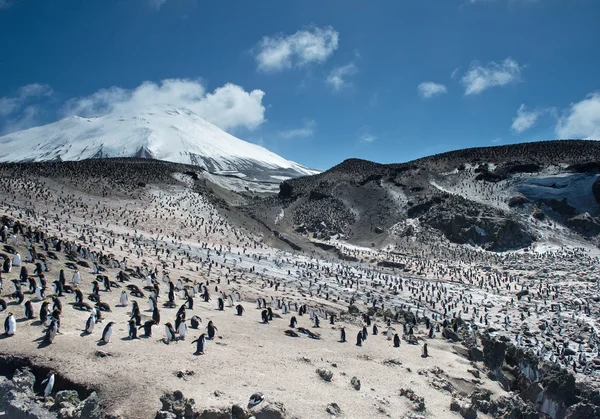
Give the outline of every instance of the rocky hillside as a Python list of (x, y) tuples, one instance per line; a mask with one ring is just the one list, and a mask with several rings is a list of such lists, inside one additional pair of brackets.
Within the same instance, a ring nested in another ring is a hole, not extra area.
[(415, 235), (442, 236), (454, 243), (469, 244), (496, 251), (523, 248), (539, 240), (587, 240), (596, 243), (600, 232), (600, 181), (600, 142), (570, 140), (531, 143), (494, 147), (467, 149), (436, 155), (406, 163), (385, 165), (357, 159), (350, 159), (319, 175), (287, 180), (281, 184), (278, 196), (255, 204), (255, 212), (264, 222), (276, 225), (279, 231), (310, 238), (323, 239), (340, 238), (356, 244), (375, 246), (392, 245)]

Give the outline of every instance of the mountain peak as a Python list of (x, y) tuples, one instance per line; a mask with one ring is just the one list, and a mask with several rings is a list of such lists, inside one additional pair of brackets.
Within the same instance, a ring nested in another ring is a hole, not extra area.
[(187, 108), (180, 108), (168, 105), (155, 105), (135, 112), (117, 109), (105, 115), (92, 117), (71, 116), (53, 123), (6, 135), (0, 138), (0, 162), (43, 161), (59, 160), (68, 161), (95, 158), (128, 157), (149, 158), (199, 166), (210, 172), (237, 175), (250, 179), (277, 182), (285, 178), (316, 174), (318, 172), (287, 160), (258, 145), (241, 140), (205, 120)]

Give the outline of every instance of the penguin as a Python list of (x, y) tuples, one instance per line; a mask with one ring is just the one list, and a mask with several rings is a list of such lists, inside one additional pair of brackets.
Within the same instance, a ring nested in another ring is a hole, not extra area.
[(223, 299), (219, 297), (218, 300), (218, 309), (219, 311), (223, 311), (224, 309), (224, 303)]
[(25, 317), (30, 320), (35, 318), (35, 315), (33, 309), (31, 300), (29, 300), (24, 304)]
[(330, 325), (334, 325), (335, 323), (335, 316), (336, 315), (332, 314), (330, 316)]
[(45, 343), (49, 345), (53, 343), (55, 337), (58, 332), (59, 325), (59, 321), (56, 319), (52, 319), (52, 320), (49, 327), (46, 332), (44, 340)]
[(0, 298), (0, 312), (1, 312), (7, 309), (8, 304), (7, 303), (5, 299)]
[(346, 334), (345, 329), (343, 326), (340, 330), (340, 341), (341, 343), (345, 343), (346, 341)]
[(175, 331), (172, 324), (169, 322), (165, 324), (165, 343), (169, 344), (172, 341), (176, 340)]
[(131, 310), (132, 316), (139, 315), (140, 313), (139, 305), (138, 304), (136, 300), (132, 300), (132, 312)]
[(54, 385), (55, 381), (55, 377), (54, 372), (50, 371), (47, 376), (46, 379), (43, 380), (41, 384), (42, 394), (44, 397), (48, 397), (52, 392)]
[(179, 325), (177, 329), (178, 338), (181, 340), (185, 340), (186, 335), (187, 331), (187, 327), (185, 323), (185, 320), (182, 320), (179, 324)]
[(244, 311), (244, 307), (240, 304), (239, 304), (237, 305), (236, 306), (237, 315), (239, 316), (243, 316), (242, 315)]
[(268, 315), (268, 311), (266, 310), (262, 310), (261, 315), (262, 321), (264, 324), (268, 324), (269, 322)]
[(148, 303), (149, 311), (154, 311), (157, 306), (156, 301), (157, 300), (153, 297), (149, 297), (148, 299)]
[(314, 326), (315, 328), (319, 328), (320, 326), (320, 321), (318, 316), (316, 314), (314, 317)]
[(128, 299), (127, 292), (124, 290), (123, 290), (120, 297), (120, 305), (123, 307), (127, 307), (128, 303)]
[(96, 322), (96, 318), (94, 313), (91, 313), (88, 319), (87, 319), (84, 331), (88, 335), (92, 333)]
[(136, 339), (138, 339), (137, 332), (137, 330), (135, 322), (132, 318), (128, 322), (128, 335), (131, 340)]
[(190, 319), (190, 327), (193, 329), (198, 329), (199, 325), (202, 321), (200, 317), (195, 315)]
[(206, 336), (203, 332), (196, 340), (192, 341), (192, 344), (196, 343), (197, 344), (196, 349), (196, 353), (195, 351), (194, 355), (199, 355), (204, 354), (204, 348), (206, 341)]
[(208, 340), (212, 340), (213, 339), (215, 335), (215, 331), (219, 330), (214, 326), (214, 325), (212, 321), (209, 321), (209, 322), (206, 328), (208, 332)]
[(395, 348), (399, 348), (400, 346), (400, 338), (398, 334), (396, 333), (394, 336), (393, 340), (393, 344)]
[(374, 335), (378, 335), (378, 328), (376, 324), (373, 324), (372, 333)]
[(62, 311), (62, 304), (60, 299), (56, 296), (52, 296), (51, 298), (53, 302), (53, 309), (57, 309), (61, 311)]
[(366, 341), (367, 339), (368, 334), (366, 326), (363, 326), (362, 333), (363, 337), (363, 341)]
[(160, 322), (160, 313), (157, 306), (155, 306), (153, 311), (152, 318), (158, 325)]
[(272, 309), (271, 307), (267, 307), (268, 320), (271, 321), (273, 320), (273, 314)]
[(49, 305), (49, 301), (44, 301), (41, 306), (40, 309), (40, 315), (39, 313), (41, 324), (45, 324), (50, 314)]
[(4, 324), (5, 334), (8, 336), (13, 336), (16, 332), (16, 320), (12, 312), (9, 312), (7, 317), (5, 320)]
[(428, 346), (425, 342), (422, 348), (422, 356), (423, 358), (427, 358), (428, 356)]
[(294, 328), (296, 327), (297, 321), (296, 317), (294, 316), (292, 316), (290, 320), (290, 322), (289, 327)]
[(389, 325), (386, 333), (387, 337), (387, 340), (392, 340), (393, 336), (393, 328), (390, 326)]
[(262, 402), (265, 398), (264, 394), (259, 392), (252, 394), (251, 396), (248, 403), (248, 409), (250, 409), (256, 406)]
[(356, 346), (362, 346), (363, 336), (363, 335), (362, 331), (359, 331), (357, 335), (357, 339)]
[(100, 291), (98, 282), (94, 280), (93, 282), (92, 280), (92, 294), (94, 294), (98, 295)]
[(144, 325), (138, 327), (138, 329), (144, 329), (144, 336), (149, 337), (153, 336), (152, 335), (152, 326), (156, 325), (156, 324), (153, 320), (149, 320), (144, 323)]
[(60, 281), (56, 280), (58, 281), (54, 281), (53, 284), (54, 295), (59, 296), (57, 297), (62, 297), (63, 295), (64, 288)]
[(35, 294), (38, 301), (42, 301), (45, 299), (44, 290), (42, 287), (39, 286), (35, 288)]
[(83, 301), (83, 294), (79, 287), (76, 287), (74, 291), (75, 293), (75, 302), (78, 303), (82, 303)]
[(111, 340), (113, 325), (116, 323), (112, 322), (109, 322), (105, 327), (102, 334), (101, 341), (102, 341), (106, 344), (108, 344)]

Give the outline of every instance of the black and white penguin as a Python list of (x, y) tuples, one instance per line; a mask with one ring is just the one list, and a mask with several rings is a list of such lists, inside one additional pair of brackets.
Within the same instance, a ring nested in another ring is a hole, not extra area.
[(394, 336), (393, 340), (393, 344), (395, 348), (399, 348), (400, 346), (400, 338), (398, 334), (396, 333)]
[(8, 305), (5, 299), (0, 298), (0, 312), (5, 311)]
[(190, 320), (190, 327), (194, 329), (198, 329), (199, 325), (202, 321), (200, 317), (196, 315), (194, 315)]
[(40, 320), (42, 324), (45, 324), (50, 314), (49, 303), (49, 301), (44, 301), (41, 306), (39, 314)]
[(224, 303), (223, 299), (219, 297), (218, 300), (218, 309), (219, 311), (223, 311), (224, 309)]
[(86, 323), (84, 331), (86, 334), (90, 334), (92, 333), (96, 322), (96, 318), (94, 313), (92, 312), (88, 318), (86, 322)]
[(160, 314), (159, 310), (157, 306), (155, 306), (153, 311), (152, 318), (158, 325), (160, 322)]
[(134, 320), (130, 319), (128, 322), (128, 335), (130, 339), (138, 339), (137, 332), (137, 328)]
[(101, 341), (102, 341), (106, 344), (110, 342), (111, 340), (112, 333), (114, 324), (116, 323), (112, 322), (109, 322), (105, 327), (102, 334)]
[(58, 310), (62, 311), (62, 303), (58, 296), (55, 295), (51, 297), (53, 304), (53, 308), (54, 310), (58, 309)]
[(170, 322), (166, 322), (168, 323), (165, 323), (165, 343), (169, 343), (172, 341), (176, 340), (175, 331), (172, 324)]
[(290, 320), (290, 322), (289, 327), (294, 328), (296, 327), (297, 321), (296, 317), (294, 316), (292, 316)]
[(120, 297), (120, 305), (123, 307), (127, 307), (128, 303), (128, 296), (126, 291), (124, 290), (123, 290)]
[(319, 328), (320, 326), (320, 321), (318, 316), (316, 314), (314, 317), (314, 326), (315, 328)]
[(136, 300), (132, 300), (132, 311), (131, 309), (132, 316), (136, 315), (137, 313), (139, 316), (140, 312), (140, 309), (137, 301)]
[(16, 320), (12, 312), (9, 312), (7, 317), (5, 320), (4, 324), (5, 334), (8, 336), (13, 336), (16, 332)]
[(178, 339), (179, 338), (181, 340), (185, 340), (185, 339), (187, 332), (187, 327), (185, 323), (185, 319), (181, 320), (177, 328)]
[(41, 390), (42, 394), (44, 397), (48, 397), (52, 392), (54, 386), (55, 380), (55, 374), (51, 371), (50, 371), (45, 379), (42, 381), (41, 386)]
[(374, 335), (378, 335), (378, 328), (376, 324), (373, 324), (372, 333)]
[(356, 346), (362, 346), (363, 336), (363, 335), (362, 331), (359, 331), (357, 335), (357, 339)]
[(428, 356), (428, 346), (425, 342), (422, 348), (422, 356), (423, 358), (427, 358)]
[(268, 324), (269, 323), (268, 312), (267, 310), (262, 310), (261, 315), (262, 321), (264, 324)]
[(34, 313), (32, 304), (31, 300), (29, 300), (25, 303), (24, 307), (25, 317), (30, 320), (35, 318), (35, 314)]
[(273, 312), (271, 307), (267, 307), (268, 320), (271, 321), (273, 320)]
[(75, 302), (78, 303), (82, 303), (83, 301), (83, 294), (79, 287), (77, 287), (74, 289), (75, 295)]
[(57, 297), (62, 297), (63, 295), (64, 288), (60, 281), (56, 280), (58, 281), (54, 281), (53, 284), (54, 295), (59, 296)]
[(239, 316), (243, 316), (242, 315), (244, 311), (244, 307), (240, 304), (239, 304), (237, 305), (236, 306), (237, 315)]
[(330, 316), (330, 325), (334, 325), (335, 323), (335, 316), (336, 315), (332, 314)]
[(363, 337), (363, 341), (366, 341), (367, 340), (368, 332), (366, 326), (363, 326), (362, 333)]
[(138, 327), (138, 330), (143, 328), (144, 330), (144, 334), (143, 336), (147, 337), (151, 337), (152, 335), (152, 327), (156, 325), (156, 324), (153, 320), (149, 320), (144, 323), (144, 325)]
[(44, 342), (49, 345), (53, 343), (55, 337), (58, 332), (59, 324), (59, 320), (53, 318), (47, 330), (44, 338)]
[(209, 321), (206, 328), (208, 333), (208, 340), (212, 340), (213, 339), (215, 335), (215, 331), (219, 330), (214, 326), (214, 325), (212, 321)]
[(204, 354), (204, 349), (206, 341), (206, 336), (203, 332), (196, 340), (192, 341), (192, 344), (196, 343), (196, 352), (193, 354), (196, 355)]
[(345, 329), (343, 326), (340, 330), (340, 342), (344, 343), (345, 341), (346, 343), (346, 334)]

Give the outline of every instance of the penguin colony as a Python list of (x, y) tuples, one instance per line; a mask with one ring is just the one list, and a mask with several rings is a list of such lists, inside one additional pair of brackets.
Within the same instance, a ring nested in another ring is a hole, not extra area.
[[(6, 337), (11, 338), (26, 325), (16, 321), (25, 318), (31, 325), (38, 322), (44, 345), (52, 345), (63, 333), (60, 320), (76, 309), (90, 314), (80, 326), (81, 337), (109, 346), (116, 337), (137, 340), (154, 337), (166, 345), (187, 344), (194, 355), (210, 355), (210, 346), (218, 339), (219, 327), (205, 310), (214, 310), (234, 316), (254, 316), (262, 328), (278, 321), (288, 325), (285, 336), (320, 340), (322, 327), (338, 327), (339, 343), (358, 346), (383, 345), (398, 348), (406, 344), (420, 345), (423, 357), (434, 356), (423, 338), (416, 338), (415, 329), (425, 330), (426, 339), (435, 339), (448, 329), (467, 328), (472, 331), (493, 327), (510, 341), (577, 374), (595, 377), (599, 374), (592, 360), (598, 357), (599, 343), (593, 318), (599, 314), (598, 302), (591, 297), (599, 291), (594, 283), (564, 284), (516, 274), (512, 266), (538, 266), (551, 260), (558, 270), (593, 269), (599, 260), (583, 248), (565, 248), (540, 254), (520, 253), (498, 255), (463, 248), (433, 244), (418, 249), (409, 247), (405, 252), (378, 252), (363, 248), (340, 247), (342, 254), (366, 260), (385, 260), (404, 265), (404, 273), (325, 256), (311, 257), (270, 249), (258, 228), (238, 228), (228, 222), (208, 199), (183, 187), (186, 177), (175, 178), (170, 171), (150, 170), (141, 177), (170, 184), (181, 192), (175, 196), (159, 189), (146, 189), (132, 183), (127, 165), (118, 166), (115, 177), (89, 178), (75, 164), (53, 168), (65, 186), (56, 187), (40, 177), (36, 167), (22, 169), (19, 176), (4, 176), (0, 181), (3, 216), (0, 223), (2, 278), (0, 308)], [(151, 203), (144, 211), (111, 201), (112, 194)], [(359, 324), (343, 315), (350, 309), (361, 313)], [(118, 294), (118, 304), (107, 303), (107, 295)], [(281, 291), (280, 297), (271, 297), (260, 290)], [(73, 191), (84, 189), (89, 194), (82, 197)], [(185, 269), (188, 273), (175, 276), (170, 273)], [(571, 298), (573, 291), (582, 297)]]

